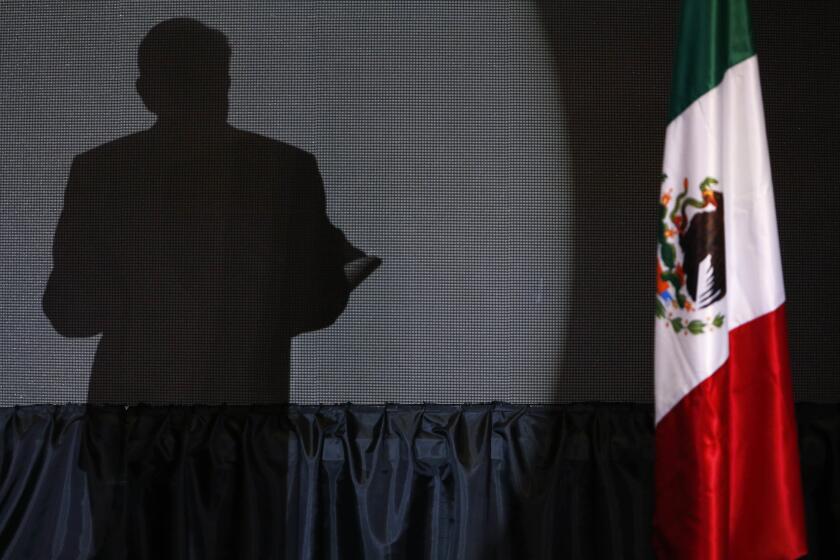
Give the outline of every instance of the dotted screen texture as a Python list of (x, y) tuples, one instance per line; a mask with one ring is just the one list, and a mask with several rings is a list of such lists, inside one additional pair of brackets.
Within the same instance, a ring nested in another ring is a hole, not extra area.
[[(328, 329), (296, 337), (292, 346), (291, 401), (300, 403), (469, 402), (496, 400), (531, 403), (595, 400), (652, 401), (652, 347), (656, 208), (670, 74), (678, 14), (674, 0), (480, 1), (460, 2), (0, 2), (0, 405), (84, 401), (96, 339), (65, 339), (53, 331), (39, 304), (51, 266), (51, 244), (73, 155), (154, 123), (134, 90), (136, 46), (151, 26), (169, 17), (192, 16), (226, 33), (233, 48), (230, 124), (305, 148), (318, 158), (331, 219), (355, 245), (382, 258), (383, 266), (352, 295), (346, 312)], [(754, 32), (760, 60), (788, 297), (794, 385), (799, 400), (840, 400), (839, 238), (840, 19), (836, 2), (763, 0), (754, 4)]]

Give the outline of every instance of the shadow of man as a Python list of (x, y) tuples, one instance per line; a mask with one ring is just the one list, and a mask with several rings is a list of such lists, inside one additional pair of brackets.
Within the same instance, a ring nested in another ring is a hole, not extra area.
[[(130, 405), (141, 403), (195, 405), (288, 403), (289, 397), (290, 340), (294, 335), (331, 326), (346, 307), (350, 291), (379, 265), (379, 260), (352, 246), (328, 218), (322, 179), (313, 155), (293, 146), (232, 127), (227, 123), (230, 49), (225, 35), (194, 20), (179, 17), (153, 26), (139, 45), (137, 91), (158, 120), (151, 128), (108, 142), (74, 158), (54, 239), (53, 266), (42, 300), (45, 314), (59, 333), (68, 337), (101, 336), (92, 368), (88, 403)], [(87, 410), (79, 462), (87, 477), (92, 533), (89, 552), (96, 558), (252, 557), (255, 549), (284, 550), (286, 499), (292, 433), (285, 407), (156, 407), (90, 406)]]
[(152, 128), (114, 140), (74, 157), (53, 247), (54, 266), (43, 296), (43, 310), (56, 330), (66, 337), (88, 337), (102, 333), (93, 365), (88, 397), (90, 403), (250, 404), (288, 401), (290, 337), (331, 325), (345, 308), (352, 285), (344, 275), (343, 264), (364, 257), (330, 221), (326, 213), (324, 188), (314, 156), (296, 147), (232, 127), (227, 123), (230, 49), (225, 35), (194, 20), (179, 17), (154, 26), (140, 43), (138, 54), (140, 76), (135, 85), (146, 107), (159, 117)]

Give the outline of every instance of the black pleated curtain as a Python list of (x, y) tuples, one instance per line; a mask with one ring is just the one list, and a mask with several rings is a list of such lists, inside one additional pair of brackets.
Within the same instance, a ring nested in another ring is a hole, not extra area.
[[(497, 404), (466, 406), (418, 405), (385, 406), (117, 407), (75, 405), (39, 405), (0, 409), (0, 559), (90, 558), (199, 559), (302, 558), (356, 559), (413, 558), (450, 559), (553, 558), (651, 558), (653, 439), (651, 410), (645, 405), (591, 404), (539, 407)], [(840, 405), (801, 405), (797, 407), (811, 558), (837, 558), (840, 544)]]

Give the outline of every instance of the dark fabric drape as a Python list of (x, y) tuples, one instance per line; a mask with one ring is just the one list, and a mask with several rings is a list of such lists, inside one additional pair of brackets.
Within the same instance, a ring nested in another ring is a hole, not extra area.
[[(1, 559), (92, 558), (291, 558), (422, 558), (445, 559), (543, 558), (651, 558), (653, 435), (651, 409), (646, 405), (588, 404), (540, 407), (494, 404), (459, 406), (444, 405), (189, 407), (30, 406), (0, 409), (0, 555)], [(797, 406), (811, 558), (837, 558), (840, 549), (840, 405), (801, 404)]]
[(832, 559), (840, 558), (840, 404), (813, 404), (799, 403), (797, 407), (797, 417), (802, 474), (808, 536), (809, 558)]

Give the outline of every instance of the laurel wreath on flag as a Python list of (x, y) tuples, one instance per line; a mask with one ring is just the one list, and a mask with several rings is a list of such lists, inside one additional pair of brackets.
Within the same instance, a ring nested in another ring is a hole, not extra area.
[[(656, 320), (663, 320), (677, 333), (698, 335), (722, 328), (726, 317), (718, 312), (715, 316), (701, 319), (691, 317), (697, 305), (686, 292), (685, 287), (686, 280), (681, 255), (677, 242), (685, 225), (685, 206), (693, 206), (699, 208), (705, 206), (704, 202), (688, 196), (688, 179), (684, 177), (682, 190), (676, 197), (672, 196), (673, 188), (664, 189), (659, 201), (659, 225), (657, 235), (658, 246), (657, 265), (657, 294), (655, 312)], [(711, 177), (706, 177), (700, 186), (701, 192), (719, 181)], [(663, 184), (667, 178), (667, 174), (662, 174)]]

